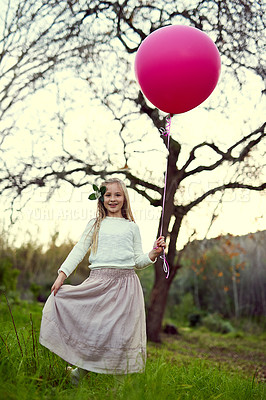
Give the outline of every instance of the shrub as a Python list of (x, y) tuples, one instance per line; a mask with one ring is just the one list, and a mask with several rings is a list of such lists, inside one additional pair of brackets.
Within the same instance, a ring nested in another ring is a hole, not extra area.
[(234, 332), (234, 329), (232, 325), (229, 321), (224, 320), (220, 315), (216, 314), (210, 314), (203, 318), (203, 325), (207, 327), (210, 331), (217, 332), (225, 334), (226, 333)]
[(169, 311), (170, 317), (179, 324), (187, 324), (189, 316), (190, 315), (199, 313), (199, 310), (195, 307), (193, 297), (194, 296), (190, 293), (186, 293), (181, 299), (180, 303), (170, 308)]
[(13, 268), (13, 264), (12, 263), (9, 259), (5, 258), (1, 259), (0, 260), (0, 288), (8, 293), (8, 292), (12, 291), (12, 292), (16, 291), (17, 287), (17, 279), (20, 272), (18, 269)]
[(188, 315), (189, 325), (191, 327), (195, 327), (201, 325), (202, 321), (202, 317), (200, 313), (193, 313)]

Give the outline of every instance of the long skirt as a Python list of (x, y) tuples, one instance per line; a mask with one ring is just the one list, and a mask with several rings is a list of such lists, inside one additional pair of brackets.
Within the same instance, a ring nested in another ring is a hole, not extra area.
[(41, 344), (71, 364), (86, 370), (106, 374), (126, 374), (144, 371), (146, 359), (146, 329), (143, 293), (138, 276), (133, 269), (105, 268), (91, 270), (90, 276), (84, 282), (77, 286), (63, 285), (55, 296), (52, 292), (44, 306), (39, 340)]

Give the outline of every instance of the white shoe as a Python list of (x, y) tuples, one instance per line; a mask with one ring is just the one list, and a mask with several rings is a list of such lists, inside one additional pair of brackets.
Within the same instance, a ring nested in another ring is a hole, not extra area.
[(87, 374), (87, 371), (80, 368), (73, 368), (69, 366), (68, 368), (67, 366), (67, 370), (70, 376), (70, 380), (72, 384), (77, 386), (78, 385), (80, 380)]

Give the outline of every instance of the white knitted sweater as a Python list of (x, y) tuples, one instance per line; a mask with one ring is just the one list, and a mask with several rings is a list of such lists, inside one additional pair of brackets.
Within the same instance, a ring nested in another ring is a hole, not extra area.
[[(148, 253), (144, 254), (142, 248), (141, 238), (139, 229), (136, 223), (122, 218), (110, 217), (106, 217), (102, 222), (99, 230), (98, 247), (96, 254), (91, 253), (88, 261), (92, 264), (88, 267), (91, 269), (105, 267), (111, 268), (138, 269), (142, 269), (153, 263), (149, 257)], [(95, 219), (91, 219), (88, 223), (81, 237), (57, 272), (63, 271), (68, 276), (73, 272), (76, 267), (82, 260), (88, 251), (92, 243), (93, 227)]]

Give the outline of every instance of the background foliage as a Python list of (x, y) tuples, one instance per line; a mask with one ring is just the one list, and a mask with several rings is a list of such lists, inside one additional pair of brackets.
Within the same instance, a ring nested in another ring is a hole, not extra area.
[[(264, 245), (266, 238), (266, 230), (252, 234), (236, 237), (230, 236), (222, 236), (212, 240), (194, 241), (187, 247), (182, 260), (182, 265), (170, 289), (165, 320), (173, 322), (178, 325), (191, 324), (193, 327), (193, 317), (196, 323), (202, 321), (207, 314), (216, 314), (228, 319), (245, 317), (254, 318), (259, 320), (266, 315), (266, 279), (265, 275), (266, 263), (266, 250)], [(56, 244), (58, 234), (55, 233), (47, 247), (31, 240), (17, 248), (7, 242), (6, 237), (2, 234), (0, 244), (0, 288), (13, 297), (44, 302), (50, 293), (50, 288), (57, 274), (57, 270), (74, 245), (71, 241), (60, 245)], [(138, 273), (143, 287), (146, 306), (148, 307), (154, 272), (152, 268), (148, 268)], [(81, 282), (89, 275), (87, 254), (77, 269), (68, 279), (65, 283), (76, 284)]]

